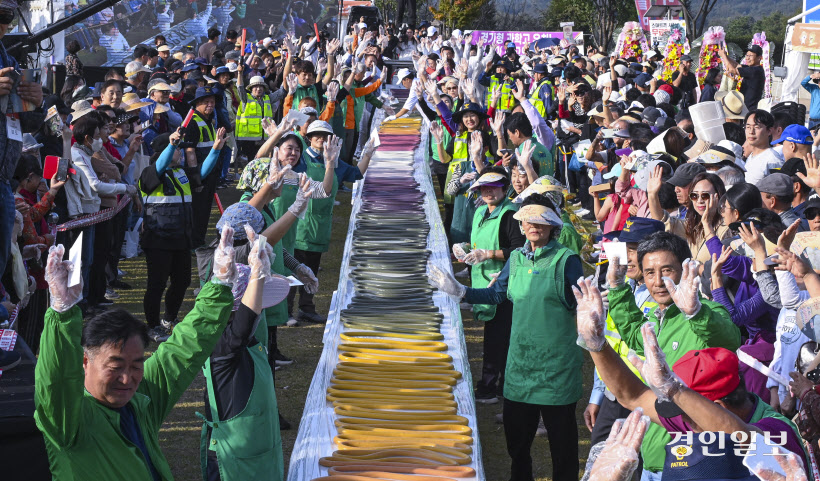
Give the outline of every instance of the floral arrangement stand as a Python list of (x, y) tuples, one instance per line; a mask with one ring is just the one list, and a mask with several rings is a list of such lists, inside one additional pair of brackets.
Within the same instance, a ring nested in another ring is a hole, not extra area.
[(674, 72), (679, 68), (680, 62), (680, 57), (690, 52), (690, 46), (684, 32), (676, 27), (669, 37), (665, 46), (663, 56), (664, 56), (662, 78), (666, 83), (671, 83)]
[(723, 27), (719, 26), (711, 26), (704, 35), (696, 73), (699, 86), (702, 86), (706, 75), (710, 68), (720, 67), (722, 63), (718, 51), (722, 48), (726, 49), (725, 34)]
[(637, 22), (626, 22), (623, 27), (620, 33), (616, 44), (615, 53), (618, 57), (623, 59), (634, 58), (641, 62), (644, 52), (649, 52), (649, 46), (645, 35), (639, 23)]

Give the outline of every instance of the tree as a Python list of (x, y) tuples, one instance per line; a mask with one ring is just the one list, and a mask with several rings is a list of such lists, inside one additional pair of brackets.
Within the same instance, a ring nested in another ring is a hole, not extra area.
[(680, 0), (680, 4), (684, 7), (683, 12), (686, 23), (687, 37), (693, 39), (700, 37), (705, 29), (707, 22), (707, 18), (716, 5), (718, 0)]
[(437, 8), (430, 6), (429, 9), (435, 19), (441, 21), (446, 27), (463, 29), (473, 27), (476, 21), (482, 13), (482, 11), (489, 0), (440, 0)]
[(573, 30), (592, 33), (599, 47), (605, 51), (608, 51), (615, 46), (612, 38), (616, 29), (628, 21), (634, 20), (636, 16), (634, 0), (553, 0), (549, 6), (543, 13), (542, 20), (548, 30), (560, 30), (560, 22), (571, 21), (575, 23)]

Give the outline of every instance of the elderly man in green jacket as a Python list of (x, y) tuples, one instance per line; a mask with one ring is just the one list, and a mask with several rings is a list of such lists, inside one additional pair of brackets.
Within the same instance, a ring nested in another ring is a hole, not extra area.
[[(657, 341), (669, 364), (673, 364), (690, 351), (718, 346), (735, 352), (741, 344), (739, 328), (732, 323), (728, 312), (721, 304), (700, 298), (698, 292), (700, 278), (698, 274), (698, 262), (689, 260), (690, 250), (684, 239), (668, 232), (656, 232), (645, 239), (638, 245), (638, 260), (646, 285), (657, 304), (646, 317), (636, 304), (632, 291), (625, 282), (626, 266), (621, 266), (617, 258), (611, 259), (607, 275), (608, 295), (610, 314), (624, 342), (640, 356), (644, 355), (643, 337), (640, 330), (647, 317), (656, 323)], [(666, 445), (671, 439), (666, 430), (656, 425), (651, 425), (642, 444), (644, 467), (643, 480), (653, 481), (660, 480), (660, 473), (664, 465)]]
[(82, 298), (82, 283), (68, 287), (72, 262), (63, 260), (64, 246), (52, 247), (48, 260), (46, 275), (51, 295), (51, 307), (46, 314), (40, 355), (35, 372), (35, 421), (44, 436), (53, 478), (61, 480), (173, 480), (169, 464), (159, 448), (159, 431), (164, 420), (209, 356), (227, 323), (233, 303), (231, 287), (237, 275), (232, 244), (233, 229), (227, 228), (222, 231), (222, 241), (215, 255), (214, 279), (202, 288), (193, 310), (174, 329), (170, 338), (147, 360), (144, 354), (149, 342), (146, 325), (123, 310), (112, 310), (89, 320), (83, 325), (80, 309), (74, 305)]

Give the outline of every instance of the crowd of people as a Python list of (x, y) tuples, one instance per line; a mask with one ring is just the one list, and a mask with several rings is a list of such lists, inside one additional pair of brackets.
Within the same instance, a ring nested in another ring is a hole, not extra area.
[[(741, 64), (721, 50), (722, 69), (710, 72), (701, 88), (689, 57), (682, 56), (670, 83), (661, 79), (664, 56), (653, 50), (626, 59), (568, 43), (520, 55), (509, 42), (500, 51), (457, 30), (446, 34), (434, 26), (367, 25), (360, 20), (340, 40), (290, 34), (243, 44), (238, 31), (212, 28), (194, 49), (169, 44), (158, 34), (153, 47), (137, 45), (123, 73), (113, 68), (102, 83), (87, 85), (75, 43), (67, 44), (67, 78), (59, 96), (7, 75), (17, 64), (0, 46), (0, 96), (14, 92), (38, 108), (15, 117), (0, 116), (2, 231), (0, 238), (0, 321), (12, 319), (22, 338), (39, 357), (36, 368), (36, 423), (44, 435), (52, 473), (59, 479), (171, 479), (171, 470), (158, 444), (161, 423), (203, 366), (207, 384), (201, 467), (205, 479), (283, 479), (284, 462), (279, 431), (286, 428), (273, 389), (275, 370), (294, 362), (279, 349), (277, 326), (327, 322), (314, 303), (322, 254), (329, 250), (336, 197), (364, 176), (377, 145), (368, 133), (382, 122), (420, 114), (429, 128), (426, 151), (442, 203), (442, 215), (456, 270), (430, 269), (430, 284), (458, 299), (484, 327), (482, 370), (475, 387), (475, 401), (488, 405), (503, 401), (502, 421), (513, 480), (533, 480), (532, 443), (539, 430), (549, 438), (554, 481), (577, 480), (580, 469), (576, 406), (584, 395), (583, 365), (587, 350), (596, 367), (584, 418), (593, 446), (584, 478), (599, 481), (685, 479), (690, 465), (708, 479), (787, 479), (741, 462), (753, 439), (769, 455), (775, 437), (788, 480), (811, 479), (820, 437), (820, 389), (815, 388), (818, 348), (796, 313), (802, 302), (820, 295), (820, 280), (809, 258), (790, 251), (802, 232), (820, 231), (820, 163), (814, 154), (820, 135), (794, 104), (765, 104), (760, 47), (750, 46)], [(119, 260), (143, 255), (147, 271), (143, 320), (116, 306), (119, 291), (131, 289)], [(696, 106), (710, 101), (724, 115), (718, 142), (700, 138)], [(242, 198), (219, 213), (216, 238), (208, 238), (217, 194), (235, 187)], [(12, 369), (21, 361), (18, 351), (0, 351), (0, 370)], [(181, 303), (193, 287), (198, 300), (182, 320)], [(0, 22), (12, 22), (15, 12), (0, 2)], [(721, 81), (720, 75), (741, 79), (739, 89)], [(303, 285), (291, 288), (285, 277), (292, 274)], [(144, 352), (153, 341), (157, 351), (146, 360)]]

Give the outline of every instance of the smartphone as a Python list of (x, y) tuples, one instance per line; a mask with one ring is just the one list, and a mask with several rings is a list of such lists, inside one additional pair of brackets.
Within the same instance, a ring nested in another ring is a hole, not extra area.
[(603, 138), (614, 138), (615, 130), (616, 129), (608, 129), (604, 128), (606, 129), (602, 129), (603, 134)]
[(41, 69), (26, 69), (22, 71), (22, 79), (27, 82), (37, 83), (39, 84), (41, 80)]
[(500, 149), (499, 152), (503, 155), (514, 155), (514, 150), (512, 149)]
[(55, 179), (62, 182), (66, 181), (68, 176), (68, 159), (64, 158), (59, 158), (58, 166)]

